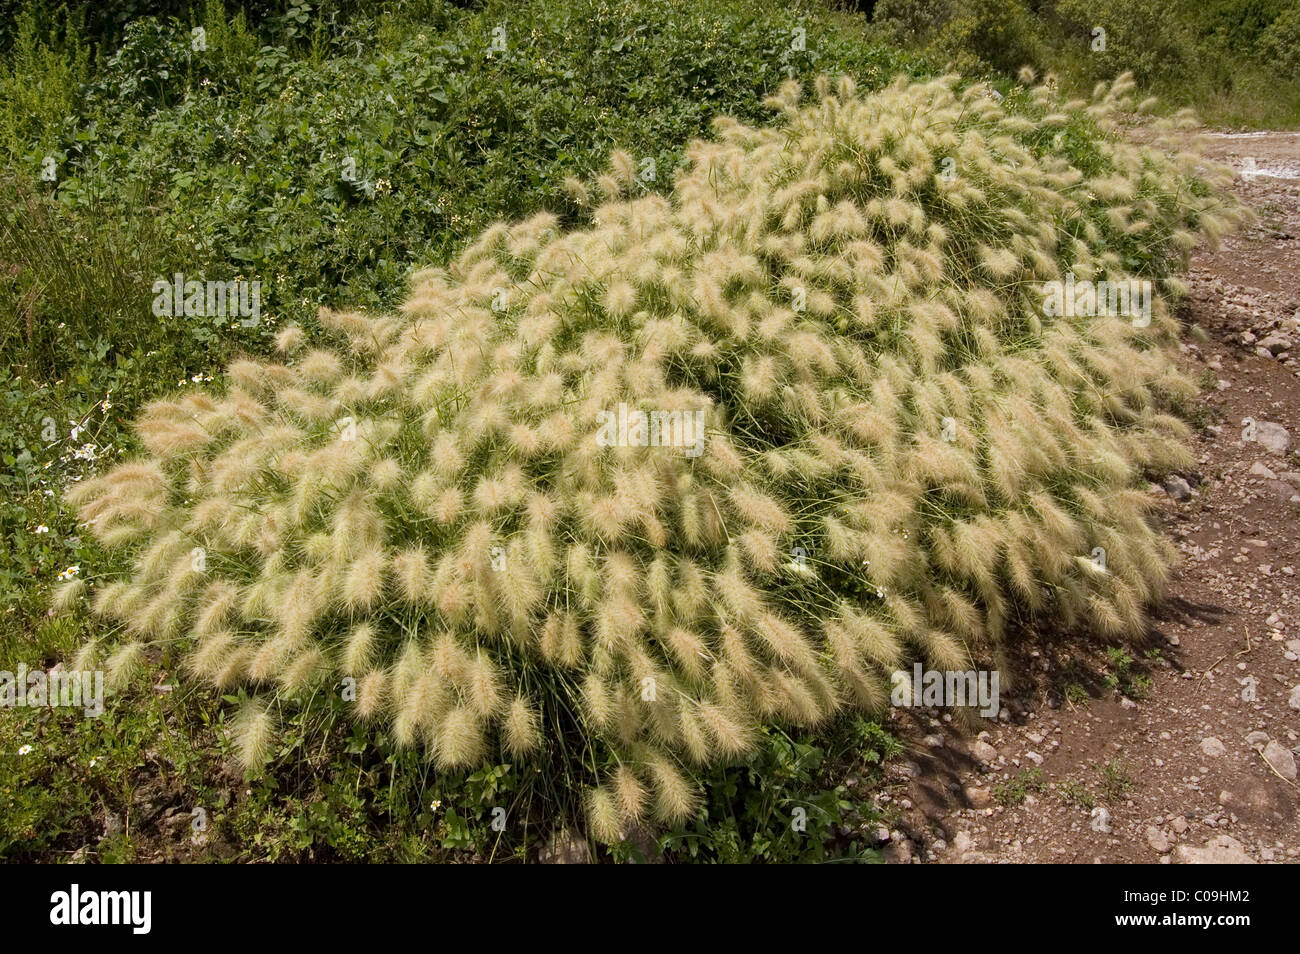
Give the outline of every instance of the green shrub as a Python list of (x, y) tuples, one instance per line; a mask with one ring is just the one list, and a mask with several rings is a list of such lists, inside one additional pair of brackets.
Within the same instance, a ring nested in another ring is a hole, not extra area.
[(1196, 59), (1187, 20), (1177, 15), (1177, 8), (1162, 0), (1057, 0), (1053, 11), (1066, 39), (1065, 48), (1084, 76), (1097, 80), (1114, 76), (1123, 71), (1130, 71), (1144, 84), (1185, 75)]
[(53, 150), (68, 118), (80, 104), (82, 88), (90, 74), (90, 51), (82, 40), (75, 21), (66, 15), (61, 23), (44, 23), (30, 10), (24, 10), (15, 18), (13, 44), (0, 71), (0, 154), (6, 164), (24, 157), (38, 162)]
[(1007, 73), (1014, 73), (1022, 67), (1039, 65), (1043, 59), (1043, 49), (1037, 34), (1038, 25), (1021, 0), (961, 0), (956, 15), (946, 21), (940, 30), (936, 42), (938, 48), (956, 57), (955, 67), (966, 72), (983, 65)]
[[(88, 531), (135, 562), (125, 578), (92, 580), (96, 612), (123, 625), (123, 638), (91, 641), (77, 668), (103, 656), (117, 685), (154, 649), (182, 652), (190, 674), (226, 691), (248, 688), (234, 725), (243, 762), (255, 771), (269, 758), (278, 720), (319, 693), (354, 693), (357, 711), (449, 772), (493, 761), (537, 765), (551, 787), (585, 793), (589, 830), (609, 842), (643, 819), (670, 825), (694, 813), (700, 770), (750, 755), (764, 726), (819, 727), (846, 708), (874, 711), (886, 704), (886, 675), (915, 655), (942, 669), (968, 669), (975, 653), (995, 651), (1018, 608), (1119, 637), (1139, 633), (1167, 575), (1167, 546), (1148, 522), (1141, 473), (1185, 465), (1184, 426), (1161, 408), (1190, 389), (1166, 353), (1178, 327), (1158, 292), (1147, 324), (1113, 314), (1057, 316), (1044, 312), (1043, 281), (1163, 277), (1203, 232), (1217, 237), (1237, 214), (1190, 172), (1197, 159), (1124, 144), (1101, 132), (1132, 86), (1122, 82), (1089, 108), (1063, 106), (1046, 86), (1022, 93), (1008, 111), (978, 86), (957, 92), (951, 78), (858, 97), (847, 78), (804, 107), (792, 82), (772, 102), (783, 115), (774, 129), (718, 120), (718, 140), (694, 144), (668, 198), (647, 191), (635, 158), (620, 150), (596, 183), (567, 186), (592, 226), (564, 231), (552, 213), (490, 226), (451, 266), (421, 271), (397, 317), (322, 310), (318, 322), (334, 343), (321, 349), (291, 326), (276, 337), (284, 362), (236, 361), (216, 395), (197, 391), (151, 405), (138, 425), (149, 454), (81, 485), (69, 496)], [(676, 429), (650, 434), (615, 423), (627, 409), (677, 414)], [(58, 594), (63, 607), (83, 596), (80, 581)]]
[(1294, 78), (1300, 75), (1300, 6), (1292, 6), (1281, 12), (1262, 33), (1259, 40), (1259, 47), (1266, 63), (1280, 75)]
[(922, 44), (928, 42), (938, 30), (956, 15), (959, 7), (959, 0), (940, 0), (936, 3), (925, 0), (878, 0), (872, 11), (873, 22), (882, 28), (893, 41), (902, 44)]

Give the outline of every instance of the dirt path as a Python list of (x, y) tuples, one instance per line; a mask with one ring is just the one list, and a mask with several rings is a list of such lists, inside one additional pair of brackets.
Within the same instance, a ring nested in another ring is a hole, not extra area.
[(1188, 319), (1207, 333), (1183, 346), (1184, 369), (1211, 386), (1203, 429), (1192, 442), (1198, 469), (1157, 489), (1167, 530), (1184, 555), (1147, 651), (1131, 663), (1105, 656), (1104, 647), (1044, 638), (1017, 661), (1019, 691), (1003, 698), (1005, 719), (975, 739), (953, 731), (936, 712), (909, 730), (917, 751), (886, 803), (896, 820), (885, 850), (890, 861), (987, 862), (1294, 862), (1300, 859), (1300, 788), (1295, 781), (1300, 727), (1300, 432), (1300, 133), (1207, 134), (1207, 154), (1241, 170), (1235, 189), (1259, 214), (1259, 223), (1193, 260)]

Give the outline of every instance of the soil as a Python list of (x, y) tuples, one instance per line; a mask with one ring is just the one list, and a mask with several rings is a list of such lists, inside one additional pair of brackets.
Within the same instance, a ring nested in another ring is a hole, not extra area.
[[(1104, 646), (1040, 634), (1015, 657), (1001, 718), (975, 727), (978, 736), (957, 728), (937, 711), (913, 710), (899, 721), (914, 750), (881, 805), (895, 821), (883, 848), (889, 861), (955, 863), (1090, 862), (1114, 863), (1295, 862), (1300, 859), (1300, 788), (1295, 781), (1300, 719), (1300, 459), (1300, 171), (1300, 132), (1203, 133), (1203, 153), (1239, 170), (1234, 189), (1256, 211), (1258, 222), (1192, 259), (1181, 364), (1207, 387), (1193, 448), (1197, 469), (1151, 490), (1160, 500), (1160, 519), (1184, 556), (1161, 607), (1156, 610), (1149, 644), (1129, 663), (1106, 655)], [(1293, 438), (1284, 452), (1278, 428)]]

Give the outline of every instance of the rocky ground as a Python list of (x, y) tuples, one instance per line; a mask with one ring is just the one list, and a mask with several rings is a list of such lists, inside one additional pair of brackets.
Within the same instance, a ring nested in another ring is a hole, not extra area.
[(1235, 188), (1260, 219), (1215, 250), (1203, 250), (1192, 262), (1183, 365), (1207, 390), (1194, 448), (1198, 467), (1151, 489), (1161, 500), (1162, 518), (1184, 557), (1146, 649), (1126, 656), (1044, 634), (1016, 660), (1016, 690), (1003, 694), (1003, 716), (976, 736), (957, 730), (937, 712), (913, 711), (914, 755), (883, 802), (893, 829), (880, 834), (889, 861), (958, 863), (1081, 862), (1293, 862), (1300, 859), (1300, 786), (1296, 783), (1300, 739), (1300, 579), (1300, 283), (1300, 133), (1205, 134), (1204, 152), (1240, 170)]

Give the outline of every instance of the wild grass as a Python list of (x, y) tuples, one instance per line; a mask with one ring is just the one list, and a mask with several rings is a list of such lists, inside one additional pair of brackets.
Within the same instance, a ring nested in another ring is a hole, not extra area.
[[(137, 424), (149, 456), (79, 485), (70, 496), (87, 530), (134, 565), (123, 579), (91, 577), (91, 603), (119, 632), (95, 649), (118, 680), (156, 649), (185, 659), (194, 678), (249, 696), (235, 723), (239, 752), (254, 771), (269, 757), (276, 724), (320, 693), (353, 693), (359, 715), (449, 772), (492, 758), (537, 765), (550, 813), (565, 816), (580, 799), (593, 836), (617, 842), (635, 825), (668, 826), (692, 817), (706, 769), (751, 755), (766, 727), (822, 728), (845, 710), (880, 711), (890, 670), (913, 657), (947, 670), (998, 657), (1016, 615), (1036, 612), (1119, 639), (1140, 635), (1169, 574), (1170, 549), (1148, 520), (1142, 475), (1185, 465), (1184, 425), (1166, 409), (1191, 388), (1169, 356), (1179, 328), (1169, 303), (1191, 235), (1214, 241), (1242, 215), (1218, 190), (1228, 174), (1189, 154), (1127, 144), (1111, 131), (1111, 117), (1132, 108), (1130, 79), (1101, 87), (1093, 101), (1063, 102), (1050, 81), (1007, 103), (948, 77), (859, 95), (850, 79), (820, 80), (810, 101), (793, 81), (769, 102), (779, 118), (768, 128), (717, 119), (714, 139), (694, 142), (668, 196), (647, 192), (629, 156), (615, 154), (605, 175), (571, 190), (588, 201), (591, 226), (567, 230), (549, 213), (489, 226), (449, 267), (420, 270), (396, 315), (320, 310), (323, 342), (281, 333), (279, 359), (235, 361), (219, 389), (182, 393), (150, 404)], [(1150, 324), (1115, 315), (1054, 316), (1043, 312), (1043, 283), (1064, 278), (1129, 280), (1134, 268), (1158, 285)], [(701, 456), (662, 446), (603, 447), (598, 414), (622, 403), (645, 410), (703, 411), (709, 428)], [(1089, 144), (1079, 165), (1065, 158), (1064, 134)]]

